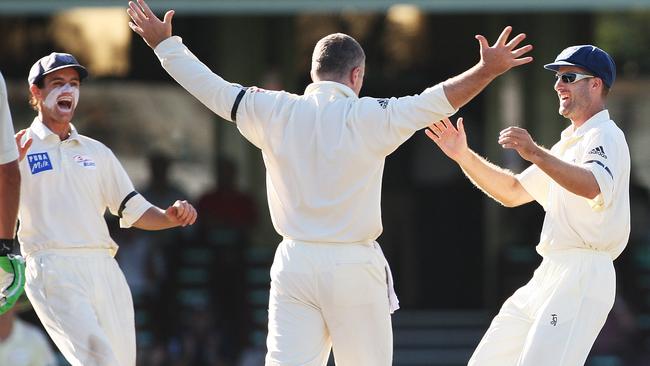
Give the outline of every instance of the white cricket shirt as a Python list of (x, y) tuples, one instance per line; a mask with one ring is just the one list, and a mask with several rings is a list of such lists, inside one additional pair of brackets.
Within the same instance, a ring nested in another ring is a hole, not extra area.
[(418, 130), (457, 111), (449, 104), (441, 85), (434, 86), (417, 95), (398, 98), (380, 99), (367, 97), (358, 98), (350, 88), (340, 83), (323, 81), (309, 85), (303, 95), (249, 88), (229, 83), (213, 73), (186, 48), (179, 37), (170, 37), (158, 45), (155, 51), (166, 71), (182, 86), (214, 112), (223, 118), (235, 122), (241, 134), (261, 150), (265, 164), (267, 193), (272, 220), (276, 231), (285, 238), (303, 241), (330, 242), (359, 242), (375, 240), (382, 231), (380, 204), (381, 184), (385, 157)]
[(111, 238), (103, 215), (107, 207), (113, 215), (121, 216), (120, 223), (121, 227), (130, 227), (152, 205), (134, 190), (132, 183), (121, 165), (110, 149), (98, 141), (79, 134), (73, 125), (70, 137), (63, 141), (43, 124), (36, 116), (24, 138), (33, 137), (33, 143), (26, 156), (20, 164), (21, 178), (21, 192), (19, 214), (20, 225), (18, 235), (23, 255), (27, 256), (35, 251), (45, 249), (105, 248), (115, 252), (118, 246)]
[(560, 141), (553, 146), (551, 153), (564, 161), (581, 165), (592, 172), (599, 186), (601, 193), (592, 200), (573, 194), (559, 185), (534, 164), (516, 177), (530, 195), (545, 208), (546, 214), (537, 251), (541, 254), (553, 250), (572, 248), (591, 249), (608, 252), (614, 260), (624, 249), (627, 243), (630, 231), (630, 212), (629, 193), (630, 159), (629, 150), (623, 133), (611, 119), (606, 109), (593, 116), (575, 131), (571, 125), (562, 132)]
[(14, 138), (14, 131), (9, 107), (8, 103), (6, 87), (4, 79), (0, 72), (0, 165), (15, 161), (18, 157), (18, 152)]

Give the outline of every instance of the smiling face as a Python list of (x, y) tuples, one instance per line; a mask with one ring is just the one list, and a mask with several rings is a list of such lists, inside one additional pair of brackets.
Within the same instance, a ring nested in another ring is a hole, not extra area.
[[(559, 114), (572, 121), (575, 125), (579, 126), (596, 113), (604, 108), (602, 97), (602, 80), (596, 77), (592, 77), (579, 80), (572, 83), (564, 82), (561, 78), (557, 78), (554, 87), (557, 93), (559, 100)], [(558, 69), (557, 74), (571, 73), (586, 74), (591, 74), (587, 71), (579, 67), (571, 66), (563, 66)]]
[(67, 125), (72, 120), (78, 102), (80, 81), (78, 72), (74, 68), (70, 67), (55, 71), (45, 76), (43, 80), (43, 87), (41, 88), (35, 85), (30, 86), (30, 90), (37, 102), (39, 113), (41, 115), (43, 122), (47, 125), (54, 123), (58, 124), (62, 123)]

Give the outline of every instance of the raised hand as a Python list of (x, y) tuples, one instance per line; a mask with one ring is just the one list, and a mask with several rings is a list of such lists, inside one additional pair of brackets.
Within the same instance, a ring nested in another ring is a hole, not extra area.
[(458, 161), (468, 150), (467, 140), (462, 117), (457, 119), (457, 125), (456, 129), (448, 118), (432, 123), (425, 131), (426, 135), (437, 144), (444, 153), (453, 160)]
[(197, 213), (195, 209), (191, 204), (184, 200), (183, 201), (177, 200), (172, 206), (168, 207), (165, 211), (165, 215), (169, 221), (175, 224), (174, 226), (185, 226), (194, 224), (197, 217)]
[(512, 26), (506, 26), (492, 47), (490, 46), (486, 38), (480, 34), (474, 37), (479, 41), (480, 49), (481, 62), (493, 75), (497, 76), (504, 73), (514, 67), (529, 63), (534, 59), (530, 56), (526, 57), (520, 57), (532, 50), (533, 46), (527, 45), (519, 48), (515, 48), (527, 37), (523, 32), (519, 34), (509, 41), (508, 38), (512, 31)]
[(128, 24), (132, 30), (141, 36), (146, 43), (153, 49), (161, 42), (172, 36), (172, 18), (174, 14), (174, 10), (170, 10), (166, 12), (162, 21), (154, 14), (144, 0), (137, 0), (137, 4), (129, 0), (129, 7), (126, 11), (133, 21)]
[(15, 134), (15, 140), (19, 153), (19, 160), (17, 161), (21, 162), (25, 157), (27, 152), (31, 146), (33, 141), (31, 137), (29, 138), (23, 143), (21, 141), (23, 137), (27, 131), (26, 129), (21, 130)]
[(534, 142), (527, 130), (519, 127), (508, 127), (500, 132), (498, 143), (504, 148), (516, 150), (519, 155), (524, 159), (530, 162), (534, 162), (534, 159), (542, 149), (541, 147)]

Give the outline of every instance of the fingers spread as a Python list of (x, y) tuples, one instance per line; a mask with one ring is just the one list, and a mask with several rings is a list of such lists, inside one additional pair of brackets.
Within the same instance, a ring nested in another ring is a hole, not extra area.
[(146, 19), (146, 17), (139, 6), (133, 2), (129, 2), (129, 9), (127, 9), (127, 12), (134, 22), (139, 25), (143, 23)]
[(135, 32), (141, 36), (145, 33), (144, 32), (143, 29), (132, 22), (129, 22), (128, 24), (131, 29)]
[(512, 51), (512, 55), (515, 57), (519, 57), (526, 53), (531, 51), (533, 48), (533, 46), (531, 45), (527, 45)]
[(151, 10), (148, 5), (144, 0), (137, 0), (138, 2), (138, 3), (143, 10), (147, 18), (154, 18), (155, 16), (155, 15)]
[(485, 49), (490, 47), (487, 40), (484, 36), (480, 35), (476, 35), (475, 37), (479, 42), (481, 52), (482, 51)]
[(506, 44), (505, 46), (509, 49), (511, 50), (515, 48), (518, 44), (526, 38), (526, 34), (522, 33), (520, 33)]
[(512, 27), (510, 26), (506, 26), (500, 35), (495, 43), (495, 45), (505, 45), (508, 38), (512, 30)]
[(440, 138), (439, 136), (434, 133), (431, 129), (427, 128), (425, 131), (425, 134), (432, 140), (437, 143)]
[(173, 15), (175, 14), (174, 10), (170, 10), (166, 12), (164, 16), (164, 21), (162, 21), (166, 24), (171, 23)]

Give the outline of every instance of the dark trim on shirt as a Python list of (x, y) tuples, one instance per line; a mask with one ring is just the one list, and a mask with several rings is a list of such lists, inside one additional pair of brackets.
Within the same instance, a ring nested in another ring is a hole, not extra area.
[(247, 88), (242, 88), (244, 89), (241, 89), (236, 98), (233, 105), (231, 112), (231, 118), (232, 122), (236, 122), (236, 116), (239, 105), (244, 96), (246, 92)]
[(613, 180), (613, 175), (609, 168), (606, 166), (601, 162), (597, 160), (588, 160), (590, 161), (586, 161), (584, 164), (592, 163), (596, 163), (604, 168), (609, 174), (612, 178)]
[(127, 202), (133, 197), (138, 194), (140, 194), (135, 190), (126, 195), (126, 196), (121, 203), (118, 212), (118, 217), (120, 218), (124, 217), (122, 215), (123, 211), (126, 207)]

